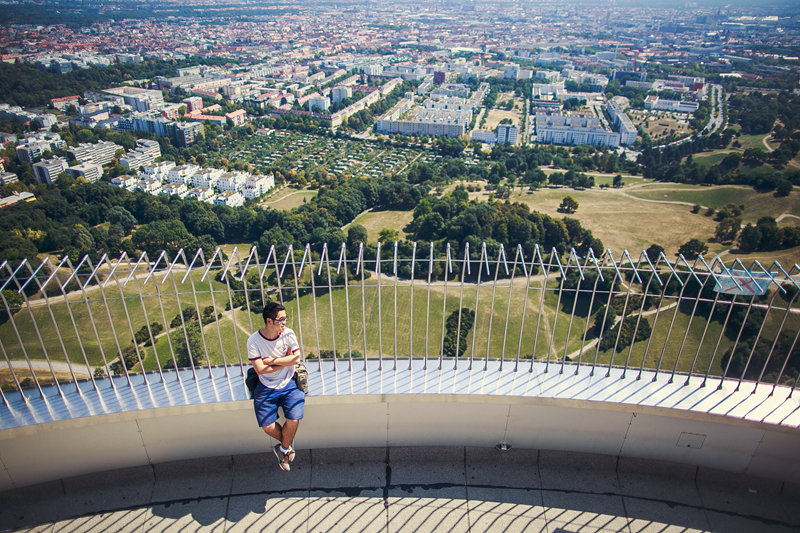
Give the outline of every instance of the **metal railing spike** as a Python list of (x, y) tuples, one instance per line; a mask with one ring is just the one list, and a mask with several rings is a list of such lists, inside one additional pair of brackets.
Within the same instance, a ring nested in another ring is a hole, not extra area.
[(182, 285), (186, 280), (195, 264), (195, 263), (200, 256), (202, 252), (202, 249), (198, 249), (195, 253), (191, 262), (187, 264), (187, 270), (183, 277), (181, 281)]
[(162, 258), (166, 257), (166, 251), (161, 251), (158, 257), (151, 267), (149, 272), (143, 283), (145, 286), (151, 277), (153, 277), (156, 270)]
[[(785, 277), (784, 281), (787, 279), (793, 284), (796, 289), (800, 289), (800, 285), (794, 280), (792, 276), (789, 275), (777, 261), (774, 261), (769, 270), (771, 271), (773, 267), (777, 266), (779, 270), (783, 273)], [(793, 268), (797, 269), (797, 264)]]
[(566, 277), (566, 274), (558, 253), (555, 247), (553, 247), (550, 255), (549, 264), (551, 265), (554, 258), (561, 274), (562, 279)]
[(263, 279), (266, 274), (266, 271), (269, 266), (269, 260), (274, 256), (275, 252), (275, 245), (271, 245), (264, 263), (264, 267), (262, 270), (260, 274), (260, 279), (264, 280)]
[[(49, 264), (49, 259), (50, 258), (46, 257), (35, 270), (31, 272), (31, 274), (28, 278), (25, 283), (21, 285), (17, 292), (21, 294), (27, 286), (35, 277), (42, 268), (47, 264)], [(29, 272), (31, 270), (30, 265), (28, 265)]]
[[(523, 269), (523, 272), (526, 278), (528, 277), (528, 270), (525, 261), (524, 256), (524, 252), (521, 245), (519, 243), (517, 246), (517, 257), (519, 257), (520, 262)], [(448, 252), (449, 250), (449, 243), (448, 245)]]
[[(634, 267), (634, 263), (627, 249), (623, 250), (623, 257), (626, 257), (633, 270), (634, 275), (640, 284), (643, 283), (638, 273), (638, 265)], [(639, 264), (641, 264), (641, 255), (639, 259)]]
[(343, 243), (341, 244), (339, 260), (338, 261), (336, 273), (339, 274), (343, 260), (345, 256), (345, 249), (346, 245), (347, 244)]
[(652, 271), (652, 272), (656, 279), (659, 283), (659, 285), (663, 285), (663, 283), (655, 268), (646, 252), (643, 250), (640, 256), (640, 261), (639, 261), (641, 264), (641, 260), (643, 256)]
[(359, 243), (359, 249), (357, 261), (356, 266), (356, 270), (355, 275), (358, 276), (361, 271), (360, 269), (361, 269), (363, 258), (363, 243)]
[(568, 264), (574, 259), (576, 265), (581, 279), (581, 281), (585, 280), (585, 276), (581, 267), (578, 255), (574, 248), (571, 248), (569, 257)]
[(290, 257), (293, 257), (293, 246), (294, 245), (290, 244), (287, 250), (287, 252), (282, 266), (280, 271), (279, 278), (283, 278), (283, 275), (286, 267), (288, 263)]
[(136, 270), (142, 261), (145, 260), (149, 263), (149, 257), (147, 256), (147, 252), (142, 252), (142, 253), (134, 266), (130, 268), (130, 272), (128, 276), (122, 286), (127, 286), (127, 284), (134, 276)]
[(162, 277), (161, 284), (163, 285), (172, 272), (173, 268), (181, 257), (184, 257), (184, 262), (186, 261), (185, 256), (183, 252), (183, 248), (178, 250), (166, 271), (163, 278)]
[(452, 269), (451, 250), (451, 246), (449, 242), (448, 242), (446, 246), (446, 258), (448, 267), (448, 271), (451, 275), (452, 273)]
[(680, 277), (674, 269), (669, 261), (664, 254), (664, 252), (660, 252), (659, 256), (664, 262), (675, 277), (681, 286), (681, 288), (684, 284), (683, 280)]
[[(301, 277), (305, 266), (305, 262), (307, 257), (309, 257), (310, 251), (310, 244), (306, 243), (300, 265), (297, 274), (297, 278)], [(312, 270), (313, 273), (313, 266), (311, 266)]]
[(785, 289), (780, 284), (775, 281), (775, 276), (769, 271), (765, 269), (757, 259), (753, 263), (760, 268), (769, 278), (769, 284), (775, 284), (781, 292), (786, 293)]
[(252, 259), (257, 253), (257, 249), (254, 245), (251, 249), (247, 259), (241, 275), (239, 281), (243, 283), (248, 268)]

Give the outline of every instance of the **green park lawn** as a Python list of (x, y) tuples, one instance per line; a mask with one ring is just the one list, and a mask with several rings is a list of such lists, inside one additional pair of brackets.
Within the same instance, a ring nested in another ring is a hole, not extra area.
[(771, 193), (759, 193), (750, 187), (733, 185), (709, 187), (690, 185), (655, 184), (629, 191), (628, 194), (641, 199), (685, 202), (719, 209), (730, 203), (746, 205), (742, 218), (744, 223), (750, 222), (754, 223), (763, 216), (771, 216), (775, 218), (785, 213), (800, 216), (800, 193), (794, 191), (785, 197), (776, 197)]
[(400, 234), (400, 240), (405, 240), (405, 238), (411, 234), (405, 231), (409, 229), (409, 225), (413, 219), (413, 211), (401, 211), (391, 210), (375, 209), (367, 213), (362, 214), (353, 221), (353, 224), (358, 224), (364, 226), (367, 231), (368, 239), (368, 243), (373, 244), (377, 243), (380, 230), (385, 229), (394, 229)]

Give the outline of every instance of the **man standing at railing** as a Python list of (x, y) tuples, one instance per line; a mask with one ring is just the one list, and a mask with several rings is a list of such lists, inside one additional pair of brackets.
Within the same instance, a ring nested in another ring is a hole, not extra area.
[[(300, 350), (295, 332), (286, 326), (287, 317), (285, 306), (272, 302), (266, 305), (263, 312), (264, 326), (248, 338), (246, 345), (249, 359), (259, 377), (259, 382), (254, 392), (254, 407), (259, 426), (270, 436), (278, 441), (273, 449), (282, 470), (288, 471), (295, 455), (292, 445), (299, 424), (299, 420), (303, 418), (305, 393), (298, 389), (294, 380), (295, 366), (301, 359)], [(278, 407), (282, 408), (286, 421), (282, 427), (278, 422)]]

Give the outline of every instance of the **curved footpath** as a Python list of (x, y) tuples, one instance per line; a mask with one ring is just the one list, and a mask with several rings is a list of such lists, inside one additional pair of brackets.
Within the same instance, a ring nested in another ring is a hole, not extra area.
[(401, 447), (299, 450), (291, 472), (281, 472), (265, 438), (263, 454), (216, 457), (133, 468), (60, 480), (0, 494), (0, 529), (45, 532), (70, 531), (161, 531), (370, 532), (490, 531), (583, 532), (796, 532), (800, 531), (800, 486), (679, 464), (591, 454), (517, 449), (502, 453), (490, 448), (456, 447)]

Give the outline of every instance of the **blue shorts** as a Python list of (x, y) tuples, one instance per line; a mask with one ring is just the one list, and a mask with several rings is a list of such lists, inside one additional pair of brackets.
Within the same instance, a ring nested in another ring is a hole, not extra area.
[(278, 407), (282, 408), (285, 418), (289, 420), (299, 420), (303, 418), (305, 393), (297, 388), (295, 381), (291, 379), (284, 389), (275, 389), (267, 388), (259, 381), (254, 392), (254, 407), (259, 426), (263, 428), (278, 420)]

